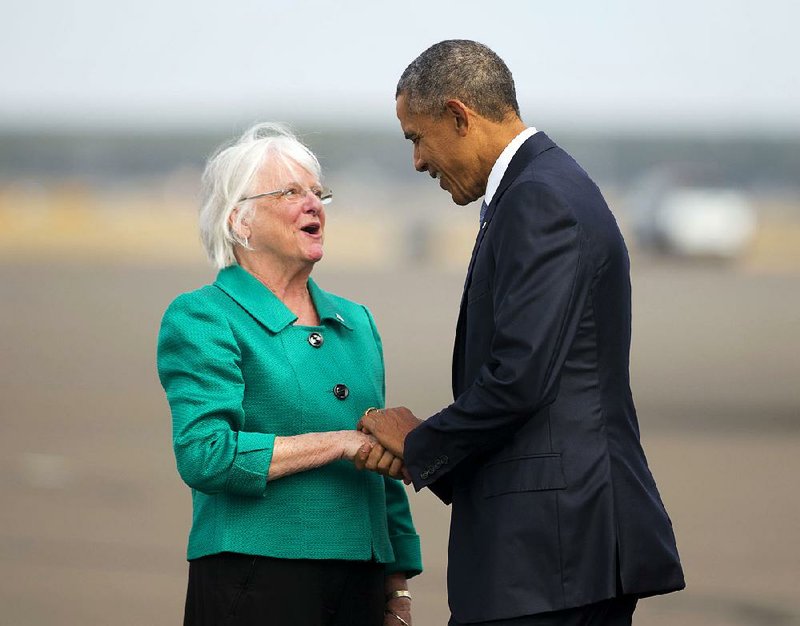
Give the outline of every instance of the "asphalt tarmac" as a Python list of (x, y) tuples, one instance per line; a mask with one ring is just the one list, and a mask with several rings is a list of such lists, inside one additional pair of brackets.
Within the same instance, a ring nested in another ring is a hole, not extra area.
[[(155, 370), (155, 341), (161, 314), (173, 296), (209, 281), (214, 272), (202, 266), (123, 263), (17, 262), (5, 260), (0, 269), (0, 622), (7, 626), (180, 624), (186, 581), (185, 542), (191, 517), (189, 492), (176, 474), (170, 443), (170, 418)], [(675, 529), (687, 576), (687, 591), (640, 602), (635, 624), (655, 626), (800, 625), (800, 501), (796, 484), (800, 465), (800, 276), (796, 272), (759, 273), (716, 264), (664, 263), (641, 258), (634, 261), (634, 335), (632, 379), (645, 449)], [(388, 405), (404, 404), (423, 417), (450, 401), (450, 353), (464, 272), (411, 268), (389, 271), (340, 271), (320, 266), (314, 274), (323, 288), (370, 305), (383, 336), (388, 376)], [(449, 511), (429, 493), (411, 494), (412, 507), (422, 540), (426, 571), (412, 582), (415, 626), (445, 624), (448, 615), (444, 582)]]

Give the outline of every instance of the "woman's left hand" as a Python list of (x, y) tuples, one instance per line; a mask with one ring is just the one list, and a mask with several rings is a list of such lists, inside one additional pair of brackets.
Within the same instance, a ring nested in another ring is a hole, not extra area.
[[(411, 626), (411, 599), (407, 589), (407, 583), (406, 574), (401, 572), (397, 572), (386, 575), (385, 580), (385, 591), (387, 599), (385, 605), (384, 626)], [(403, 595), (398, 595), (394, 592), (399, 592)]]
[(404, 624), (411, 626), (412, 622), (411, 611), (411, 601), (407, 598), (394, 598), (386, 602), (386, 612), (384, 618), (384, 626), (404, 626)]

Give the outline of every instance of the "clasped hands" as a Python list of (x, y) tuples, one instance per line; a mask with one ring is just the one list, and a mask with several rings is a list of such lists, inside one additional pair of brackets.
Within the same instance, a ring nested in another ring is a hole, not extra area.
[(422, 422), (412, 414), (410, 410), (404, 407), (382, 409), (369, 408), (362, 416), (357, 426), (358, 430), (373, 437), (375, 441), (370, 447), (366, 445), (361, 447), (353, 460), (357, 468), (370, 470), (394, 478), (402, 478), (408, 485), (411, 481), (410, 476), (403, 465), (404, 444), (406, 435)]

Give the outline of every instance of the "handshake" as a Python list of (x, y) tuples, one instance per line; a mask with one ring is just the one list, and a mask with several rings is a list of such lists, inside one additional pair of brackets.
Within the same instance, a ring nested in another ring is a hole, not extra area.
[(403, 479), (407, 485), (411, 482), (410, 476), (403, 465), (404, 443), (407, 434), (421, 423), (406, 407), (397, 407), (384, 409), (368, 408), (362, 416), (357, 426), (358, 431), (366, 440), (361, 439), (361, 444), (351, 459), (357, 468), (370, 470), (394, 478)]

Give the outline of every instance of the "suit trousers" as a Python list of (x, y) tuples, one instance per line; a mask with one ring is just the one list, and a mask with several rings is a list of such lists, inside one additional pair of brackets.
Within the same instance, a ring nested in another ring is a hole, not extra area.
[(620, 596), (585, 606), (507, 619), (466, 624), (457, 621), (451, 617), (448, 626), (630, 626), (637, 601), (636, 596)]
[(382, 626), (384, 617), (384, 566), (374, 562), (335, 560), (305, 560), (281, 559), (233, 553), (222, 553), (189, 561), (189, 577), (184, 620), (184, 626)]

